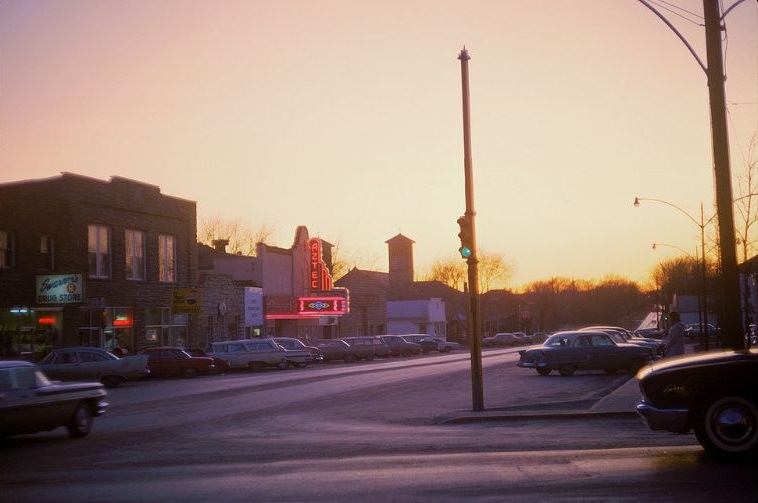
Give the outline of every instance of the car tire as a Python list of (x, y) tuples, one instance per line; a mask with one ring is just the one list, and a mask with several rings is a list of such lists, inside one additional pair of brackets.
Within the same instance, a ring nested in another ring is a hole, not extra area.
[(81, 402), (76, 408), (66, 427), (70, 436), (76, 438), (84, 437), (90, 432), (93, 420), (93, 415), (92, 408), (86, 403)]
[(552, 369), (548, 368), (537, 368), (536, 370), (539, 375), (544, 376), (548, 376), (552, 371)]
[(122, 380), (120, 376), (103, 376), (100, 381), (107, 388), (117, 388), (120, 384)]
[(183, 368), (180, 373), (182, 377), (187, 378), (192, 378), (197, 376), (197, 369), (191, 368)]
[(707, 452), (718, 455), (735, 456), (745, 455), (758, 449), (758, 409), (755, 403), (741, 396), (727, 396), (705, 402), (696, 415), (694, 428), (697, 440)]
[(352, 354), (347, 354), (343, 357), (343, 361), (347, 363), (352, 363), (356, 361), (357, 360), (356, 355)]
[(264, 370), (265, 366), (265, 362), (254, 361), (253, 362), (249, 362), (248, 367), (249, 370), (253, 372), (258, 372)]
[(564, 364), (559, 367), (558, 370), (561, 376), (567, 376), (565, 377), (571, 376), (573, 375), (576, 369), (577, 368), (573, 365), (569, 364)]
[(308, 366), (308, 362), (299, 362), (301, 363), (297, 363), (296, 366), (298, 368), (306, 368)]
[(447, 353), (451, 352), (451, 348), (449, 347), (444, 347), (441, 351), (441, 352), (446, 353)]

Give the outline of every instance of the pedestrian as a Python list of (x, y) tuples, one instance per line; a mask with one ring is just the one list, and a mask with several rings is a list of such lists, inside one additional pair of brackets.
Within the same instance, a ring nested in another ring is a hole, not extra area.
[(667, 337), (664, 340), (666, 346), (665, 357), (682, 356), (685, 351), (685, 324), (681, 322), (679, 312), (673, 311), (669, 314), (670, 324)]

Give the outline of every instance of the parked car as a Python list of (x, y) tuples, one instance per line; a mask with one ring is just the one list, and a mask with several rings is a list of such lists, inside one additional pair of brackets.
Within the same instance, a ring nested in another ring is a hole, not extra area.
[(642, 337), (656, 339), (663, 339), (666, 335), (665, 330), (661, 328), (644, 328), (642, 329), (636, 329), (633, 333)]
[(630, 331), (621, 327), (607, 326), (591, 326), (578, 329), (581, 331), (602, 331), (608, 333), (615, 342), (620, 343), (627, 343), (645, 346), (650, 348), (655, 356), (663, 357), (665, 350), (665, 344), (662, 340), (642, 337), (637, 335)]
[(528, 347), (519, 351), (520, 359), (517, 365), (523, 368), (534, 368), (540, 375), (547, 376), (555, 369), (563, 376), (572, 376), (576, 370), (601, 370), (609, 374), (622, 370), (634, 373), (654, 358), (651, 348), (638, 345), (623, 343), (616, 343), (606, 332), (574, 331), (565, 331), (553, 334), (541, 345)]
[(204, 357), (192, 356), (183, 349), (178, 347), (161, 346), (142, 349), (139, 354), (148, 356), (148, 364), (151, 376), (172, 376), (193, 377), (199, 374), (207, 374), (215, 372), (215, 365), (212, 357)]
[(282, 347), (272, 338), (257, 338), (218, 342), (212, 342), (208, 355), (222, 359), (227, 362), (230, 368), (246, 368), (252, 371), (260, 371), (268, 367), (275, 367), (279, 369), (287, 369), (290, 365), (303, 366), (311, 362), (311, 353), (307, 350), (287, 350)]
[[(315, 362), (319, 362), (323, 360), (323, 355), (318, 347), (307, 345), (299, 339), (290, 337), (275, 337), (274, 340), (280, 346), (287, 350), (309, 351), (311, 355), (311, 361)], [(300, 362), (295, 364), (297, 366), (303, 367), (308, 365), (304, 362)]]
[(437, 340), (430, 336), (425, 334), (403, 334), (403, 338), (408, 341), (418, 344), (421, 348), (423, 354), (427, 354), (430, 352), (435, 351), (435, 352), (439, 351), (439, 344)]
[(62, 383), (50, 381), (38, 367), (32, 363), (24, 361), (0, 361), (0, 430), (0, 436), (35, 433), (42, 431), (49, 431), (61, 426), (65, 426), (72, 437), (84, 437), (90, 432), (94, 418), (103, 414), (108, 407), (107, 394), (103, 384), (95, 382), (83, 383)]
[(414, 355), (422, 354), (422, 349), (420, 345), (406, 340), (402, 335), (384, 335), (379, 337), (388, 345), (392, 356), (397, 356), (408, 357)]
[(214, 373), (222, 374), (228, 371), (230, 368), (227, 362), (220, 358), (209, 356), (207, 352), (201, 348), (188, 348), (184, 350), (192, 356), (197, 357), (207, 357), (212, 358), (215, 366)]
[(691, 323), (686, 326), (685, 330), (685, 334), (687, 338), (694, 339), (698, 339), (702, 336), (704, 336), (707, 330), (709, 338), (712, 337), (719, 338), (721, 334), (721, 329), (713, 324), (707, 323)]
[(141, 378), (150, 375), (147, 355), (128, 355), (120, 358), (104, 349), (95, 347), (72, 347), (53, 350), (42, 359), (38, 365), (48, 378), (62, 380), (97, 380), (109, 388), (115, 388), (125, 381)]
[(353, 337), (346, 337), (341, 340), (343, 340), (352, 346), (362, 347), (366, 346), (373, 348), (375, 357), (383, 358), (391, 356), (391, 351), (388, 345), (384, 342), (380, 336), (355, 336)]
[(750, 349), (698, 354), (654, 362), (640, 370), (637, 377), (642, 395), (637, 411), (651, 430), (660, 430), (679, 433), (686, 433), (693, 429), (697, 439), (706, 451), (722, 455), (739, 456), (758, 452), (758, 349)]
[(323, 362), (341, 360), (350, 363), (360, 360), (373, 360), (376, 355), (373, 346), (363, 345), (351, 345), (347, 342), (341, 339), (321, 339), (313, 341), (314, 345), (319, 348), (323, 355)]
[(434, 338), (438, 345), (438, 351), (445, 353), (452, 352), (450, 351), (462, 349), (463, 347), (459, 342), (448, 341), (438, 337), (434, 337)]
[(483, 347), (492, 347), (515, 346), (523, 345), (523, 341), (521, 340), (512, 333), (497, 333), (494, 335), (489, 337), (485, 337), (482, 341)]

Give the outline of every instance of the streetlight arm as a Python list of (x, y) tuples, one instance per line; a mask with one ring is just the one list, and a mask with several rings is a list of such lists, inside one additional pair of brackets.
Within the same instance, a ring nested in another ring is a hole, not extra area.
[[(706, 75), (708, 75), (708, 70), (705, 64), (701, 60), (697, 54), (689, 43), (683, 36), (667, 19), (645, 0), (637, 0), (644, 5), (660, 18), (676, 35), (680, 39), (690, 52)], [(736, 4), (729, 9), (730, 10), (738, 4)]]
[(676, 205), (667, 201), (658, 199), (650, 198), (643, 198), (635, 197), (634, 206), (639, 206), (639, 201), (652, 201), (661, 203), (669, 206), (677, 210), (683, 214), (693, 222), (701, 229), (706, 225), (698, 221), (691, 215), (688, 212)]

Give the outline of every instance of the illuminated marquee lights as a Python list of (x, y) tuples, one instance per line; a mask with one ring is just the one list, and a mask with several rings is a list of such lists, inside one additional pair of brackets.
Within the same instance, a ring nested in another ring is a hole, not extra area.
[(347, 312), (347, 300), (342, 297), (302, 297), (298, 299), (299, 309), (298, 315), (303, 316), (309, 316), (342, 315)]

